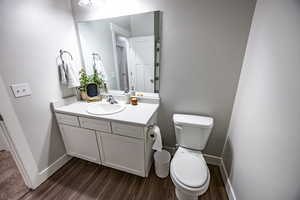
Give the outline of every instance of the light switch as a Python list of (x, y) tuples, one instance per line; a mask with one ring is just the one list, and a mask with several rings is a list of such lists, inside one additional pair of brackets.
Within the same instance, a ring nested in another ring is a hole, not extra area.
[(15, 84), (11, 85), (12, 90), (15, 96), (15, 97), (19, 98), (18, 97), (30, 96), (32, 93), (31, 89), (28, 83), (24, 83), (20, 84)]

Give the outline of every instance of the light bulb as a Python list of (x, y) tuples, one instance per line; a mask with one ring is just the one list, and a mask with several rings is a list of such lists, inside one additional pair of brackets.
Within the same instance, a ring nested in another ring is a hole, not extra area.
[(78, 5), (82, 7), (91, 7), (92, 5), (92, 1), (90, 0), (79, 0)]
[(79, 6), (84, 7), (100, 6), (104, 5), (105, 4), (105, 0), (79, 0), (78, 3)]

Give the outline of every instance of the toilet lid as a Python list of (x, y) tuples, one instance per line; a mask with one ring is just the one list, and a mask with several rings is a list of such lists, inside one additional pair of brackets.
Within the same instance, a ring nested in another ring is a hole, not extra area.
[(192, 152), (194, 151), (188, 150), (178, 149), (178, 150), (173, 158), (171, 166), (175, 176), (179, 182), (180, 181), (183, 184), (189, 187), (200, 187), (204, 184), (206, 183), (208, 176), (208, 169), (205, 161), (201, 153), (197, 152), (197, 153)]
[(209, 117), (193, 115), (178, 114), (174, 114), (173, 117), (174, 123), (180, 125), (194, 126), (198, 127), (211, 128), (213, 127), (214, 122), (213, 118)]

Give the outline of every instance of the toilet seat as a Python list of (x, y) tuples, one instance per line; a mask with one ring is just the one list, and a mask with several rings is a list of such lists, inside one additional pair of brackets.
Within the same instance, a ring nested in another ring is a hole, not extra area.
[(210, 174), (208, 168), (201, 152), (187, 149), (182, 147), (179, 147), (174, 156), (171, 162), (170, 171), (171, 178), (177, 189), (186, 194), (198, 196), (206, 192), (208, 188), (210, 180)]
[(205, 161), (201, 152), (197, 151), (190, 150), (180, 147), (177, 151), (172, 160), (171, 166), (173, 174), (176, 178), (179, 181), (184, 185), (188, 187), (194, 188), (198, 188), (203, 186), (207, 181), (208, 175), (208, 169)]

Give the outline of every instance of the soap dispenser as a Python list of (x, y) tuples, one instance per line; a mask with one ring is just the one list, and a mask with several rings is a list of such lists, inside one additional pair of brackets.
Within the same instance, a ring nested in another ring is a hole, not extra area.
[(135, 80), (132, 72), (130, 74), (131, 76), (130, 77), (131, 81), (130, 79), (131, 83), (131, 85), (130, 96), (133, 97), (136, 95), (135, 86), (134, 87), (135, 83)]
[(125, 102), (126, 104), (130, 104), (131, 100), (131, 96), (128, 89), (126, 89), (124, 93), (125, 98)]
[(136, 94), (134, 86), (131, 87), (130, 96), (133, 97), (136, 95)]

